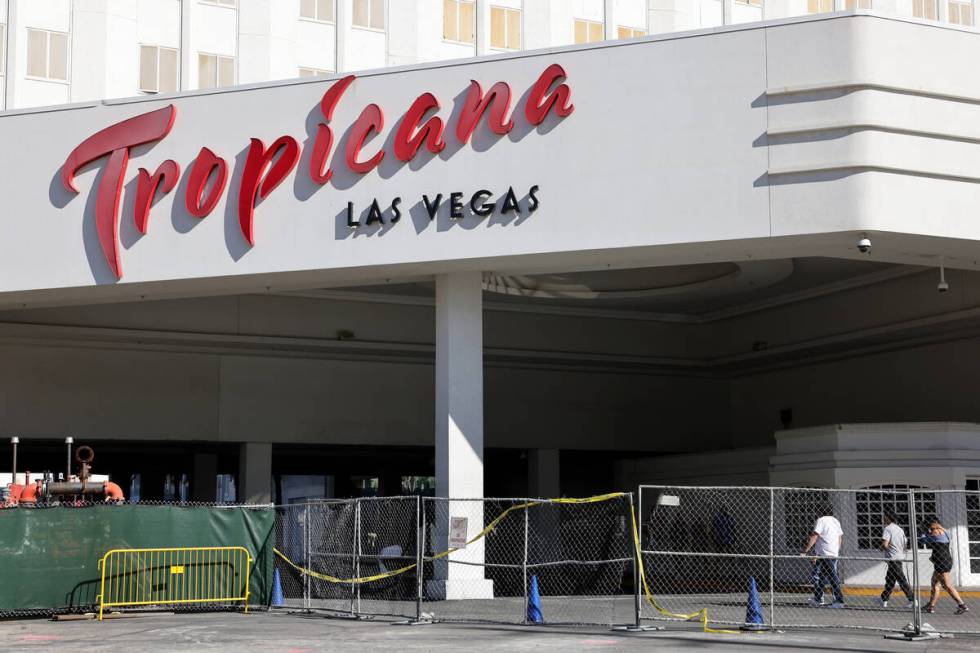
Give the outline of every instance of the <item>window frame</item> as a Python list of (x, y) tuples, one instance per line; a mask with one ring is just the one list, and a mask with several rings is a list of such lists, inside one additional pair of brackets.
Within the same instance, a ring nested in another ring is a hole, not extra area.
[(198, 0), (199, 4), (209, 5), (223, 8), (237, 10), (238, 8), (238, 0)]
[(351, 13), (351, 28), (369, 31), (379, 33), (386, 33), (388, 21), (388, 0), (381, 0), (382, 4), (382, 14), (383, 26), (379, 28), (371, 25), (372, 19), (374, 16), (371, 8), (372, 4), (372, 0), (361, 0), (367, 3), (368, 25), (362, 25), (354, 22), (354, 10), (353, 3), (360, 1), (358, 0), (352, 0)]
[[(312, 77), (317, 77), (335, 74), (335, 71), (309, 66), (298, 66), (298, 74), (299, 78), (306, 79)], [(303, 71), (309, 71), (314, 74), (307, 75), (303, 75)]]
[[(137, 87), (140, 93), (152, 94), (180, 92), (181, 66), (180, 49), (172, 47), (145, 43), (140, 43), (138, 46), (140, 54), (138, 70), (138, 76)], [(173, 52), (176, 56), (176, 77), (173, 91), (160, 91), (161, 68), (160, 63), (161, 52), (165, 50)], [(142, 87), (142, 58), (143, 48), (154, 48), (156, 51), (156, 90), (146, 89)]]
[[(807, 7), (807, 15), (816, 15), (824, 13), (830, 13), (834, 11), (834, 0), (808, 0)], [(810, 5), (813, 1), (817, 6), (817, 10), (811, 10)], [(825, 9), (820, 7), (829, 3), (829, 8)]]
[[(640, 38), (648, 35), (647, 29), (624, 25), (617, 25), (617, 40), (625, 39)], [(622, 36), (622, 30), (626, 30), (629, 32), (630, 36)]]
[[(300, 11), (299, 20), (321, 24), (328, 24), (332, 25), (336, 24), (337, 4), (337, 0), (330, 0), (330, 3), (332, 18), (328, 19), (321, 18), (317, 15), (314, 17), (303, 16), (302, 11), (302, 0), (300, 3)], [(314, 14), (318, 14), (319, 0), (313, 0), (314, 4)]]
[[(602, 21), (598, 21), (582, 18), (573, 18), (573, 40), (575, 45), (584, 45), (601, 42), (605, 40), (605, 23)], [(586, 30), (586, 36), (587, 40), (583, 42), (577, 41), (577, 31), (580, 23), (584, 25)], [(598, 25), (600, 32), (600, 38), (597, 40), (591, 40), (592, 28)]]
[[(237, 58), (233, 56), (219, 54), (210, 52), (198, 51), (198, 69), (197, 90), (211, 90), (230, 87), (237, 84)], [(202, 56), (211, 57), (215, 57), (215, 63), (216, 85), (207, 87), (201, 87), (200, 68), (200, 60)], [(234, 78), (230, 84), (220, 84), (220, 67), (219, 63), (222, 58), (231, 60)]]
[[(514, 8), (498, 5), (490, 4), (490, 49), (499, 52), (515, 52), (523, 50), (523, 39), (524, 35), (523, 26), (523, 8)], [(503, 22), (504, 30), (504, 37), (503, 41), (507, 44), (509, 33), (507, 15), (508, 11), (518, 14), (519, 18), (519, 30), (518, 45), (515, 49), (506, 46), (500, 47), (493, 46), (493, 36), (492, 32), (493, 20), (492, 16), (494, 9), (501, 10), (504, 14), (504, 18)]]
[[(54, 30), (49, 30), (38, 28), (27, 27), (27, 41), (28, 45), (27, 52), (25, 59), (27, 64), (27, 72), (24, 79), (69, 85), (71, 78), (71, 65), (72, 61), (71, 52), (71, 33)], [(30, 51), (29, 42), (31, 31), (45, 34), (45, 76), (34, 75), (30, 73)], [(66, 77), (63, 79), (50, 76), (51, 68), (51, 34), (63, 35), (66, 39), (66, 56), (65, 67)]]
[[(475, 46), (476, 38), (476, 0), (444, 0), (443, 5), (443, 42), (459, 45)], [(461, 32), (461, 17), (460, 6), (464, 4), (473, 6), (472, 18), (473, 16), (472, 29), (473, 39), (469, 41), (457, 38), (452, 38), (446, 35), (446, 23), (445, 10), (447, 1), (456, 4), (456, 33), (458, 38)]]
[[(947, 7), (947, 22), (950, 24), (971, 27), (975, 25), (974, 7), (972, 1), (961, 1), (949, 0)], [(954, 21), (950, 18), (951, 14), (951, 10), (955, 5), (960, 19), (962, 16), (962, 11), (965, 9), (970, 12), (970, 22), (962, 22), (962, 20), (958, 20)]]
[[(935, 21), (939, 21), (939, 9), (937, 0), (912, 0), (912, 16), (920, 20)], [(921, 5), (922, 9), (922, 16), (916, 14), (916, 5), (917, 1)], [(926, 15), (927, 13), (926, 8), (931, 7), (933, 15), (932, 17)]]
[[(899, 525), (905, 533), (908, 542), (907, 549), (911, 550), (917, 543), (913, 541), (911, 529), (913, 525), (909, 521), (908, 507), (906, 493), (910, 490), (916, 491), (916, 516), (920, 523), (925, 518), (938, 515), (938, 495), (930, 488), (913, 484), (893, 483), (866, 486), (856, 489), (854, 494), (855, 538), (855, 549), (862, 552), (880, 552), (880, 531), (883, 527), (882, 519), (885, 507), (894, 510), (899, 518)], [(861, 535), (861, 528), (867, 528), (869, 533), (865, 536)], [(880, 510), (874, 511), (875, 503)], [(902, 503), (896, 502), (899, 497)], [(867, 519), (861, 520), (864, 515)], [(865, 505), (863, 511), (862, 501)]]
[(7, 38), (7, 23), (0, 23), (0, 77), (5, 77), (6, 73), (6, 68), (7, 60), (6, 62)]

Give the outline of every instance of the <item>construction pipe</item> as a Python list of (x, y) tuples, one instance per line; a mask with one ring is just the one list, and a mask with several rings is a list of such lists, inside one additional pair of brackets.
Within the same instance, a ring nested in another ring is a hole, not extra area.
[(27, 483), (24, 488), (20, 496), (19, 502), (22, 503), (32, 504), (36, 503), (39, 489), (40, 481), (33, 484)]
[(72, 451), (73, 437), (68, 436), (64, 439), (67, 446), (67, 457), (66, 468), (65, 481), (70, 481), (71, 475)]
[(107, 481), (105, 484), (105, 496), (106, 500), (122, 501), (125, 499), (124, 494), (120, 486), (116, 483)]
[(11, 484), (17, 484), (17, 454), (19, 439), (17, 436), (12, 436), (10, 440), (12, 447), (12, 475)]

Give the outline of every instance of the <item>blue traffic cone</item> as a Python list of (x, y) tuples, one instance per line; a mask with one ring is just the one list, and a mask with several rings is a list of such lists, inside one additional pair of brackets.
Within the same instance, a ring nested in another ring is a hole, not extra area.
[(530, 585), (528, 596), (527, 611), (527, 622), (539, 624), (544, 622), (539, 593), (538, 580), (536, 575), (532, 575)]
[(744, 630), (764, 630), (765, 626), (759, 596), (754, 576), (750, 578), (749, 588), (746, 611), (745, 622), (741, 629)]
[(282, 589), (279, 569), (274, 567), (273, 583), (271, 601), (271, 607), (284, 607), (284, 598)]

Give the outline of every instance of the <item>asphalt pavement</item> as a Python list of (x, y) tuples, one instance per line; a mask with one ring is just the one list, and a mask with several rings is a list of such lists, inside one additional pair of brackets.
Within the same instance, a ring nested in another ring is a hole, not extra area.
[(671, 624), (668, 631), (636, 633), (615, 632), (602, 627), (576, 628), (452, 624), (398, 625), (383, 620), (356, 620), (294, 614), (257, 612), (248, 614), (228, 613), (145, 614), (104, 621), (76, 621), (58, 622), (40, 619), (0, 622), (0, 651), (63, 651), (153, 653), (177, 651), (252, 651), (270, 653), (287, 653), (388, 651), (392, 653), (432, 652), (456, 653), (498, 651), (533, 651), (539, 653), (598, 650), (621, 651), (700, 651), (738, 653), (743, 651), (864, 653), (980, 651), (980, 638), (965, 636), (922, 642), (887, 641), (878, 633), (824, 629), (796, 632), (728, 635), (703, 633), (693, 624)]

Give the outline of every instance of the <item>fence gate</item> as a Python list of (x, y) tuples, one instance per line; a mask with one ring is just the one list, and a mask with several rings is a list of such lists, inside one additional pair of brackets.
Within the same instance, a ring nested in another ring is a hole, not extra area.
[(252, 557), (245, 547), (194, 547), (188, 548), (111, 549), (99, 561), (101, 576), (98, 599), (100, 621), (105, 608), (200, 604), (233, 604), (241, 602), (248, 612), (249, 584)]

